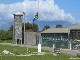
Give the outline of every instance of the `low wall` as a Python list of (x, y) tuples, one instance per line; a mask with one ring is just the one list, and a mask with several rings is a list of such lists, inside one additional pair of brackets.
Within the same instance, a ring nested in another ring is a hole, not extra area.
[(38, 40), (36, 39), (38, 35), (39, 36), (42, 34), (35, 32), (25, 32), (25, 39), (24, 44), (31, 45), (36, 45), (38, 43), (36, 41)]

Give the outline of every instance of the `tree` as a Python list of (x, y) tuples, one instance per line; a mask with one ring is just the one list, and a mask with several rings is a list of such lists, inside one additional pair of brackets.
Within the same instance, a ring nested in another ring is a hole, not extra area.
[[(37, 32), (39, 28), (37, 24), (33, 23), (31, 23), (27, 22), (26, 24), (25, 22), (25, 30), (31, 32), (32, 31), (33, 32)], [(11, 32), (13, 32), (13, 27), (12, 24), (8, 31)], [(22, 23), (22, 31), (24, 31), (24, 23)]]
[(62, 28), (62, 25), (58, 24), (57, 26), (56, 24), (56, 28)]
[(32, 30), (35, 32), (39, 31), (37, 30), (39, 29), (37, 24), (33, 23), (32, 26)]
[(13, 26), (12, 24), (8, 31), (13, 31)]
[(46, 25), (45, 25), (43, 29), (42, 30), (42, 31), (46, 30), (50, 28), (50, 26)]
[(12, 39), (13, 37), (13, 25), (11, 25), (11, 26), (7, 32), (8, 35), (7, 36), (8, 39)]
[(28, 22), (26, 23), (25, 24), (25, 29), (27, 30), (32, 29), (32, 24)]
[(11, 40), (12, 38), (12, 33), (9, 31), (4, 30), (0, 30), (0, 40)]
[(2, 40), (4, 36), (5, 32), (4, 30), (0, 30), (0, 40)]

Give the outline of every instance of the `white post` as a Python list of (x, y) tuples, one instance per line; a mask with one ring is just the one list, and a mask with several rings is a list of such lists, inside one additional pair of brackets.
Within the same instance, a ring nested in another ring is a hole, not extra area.
[(28, 46), (27, 48), (27, 53), (28, 51)]
[(53, 53), (54, 51), (55, 45), (53, 43)]
[(70, 51), (71, 49), (71, 40), (70, 42)]
[(41, 52), (41, 36), (39, 36), (39, 41), (38, 48), (38, 52)]
[(53, 43), (53, 48), (54, 50), (55, 46)]
[(41, 44), (38, 44), (38, 52), (41, 53)]

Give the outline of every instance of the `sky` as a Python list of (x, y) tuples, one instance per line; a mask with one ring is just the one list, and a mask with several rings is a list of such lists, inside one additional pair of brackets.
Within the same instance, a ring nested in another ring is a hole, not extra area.
[(55, 1), (59, 6), (61, 8), (66, 12), (71, 13), (74, 18), (75, 16), (75, 18), (80, 20), (80, 6), (79, 8), (80, 4), (80, 0), (55, 0)]
[[(25, 18), (26, 22), (32, 22), (33, 19), (35, 14), (36, 14), (37, 10), (39, 13), (39, 18), (37, 22), (35, 23), (40, 24), (41, 22), (41, 25), (47, 24), (46, 23), (42, 24), (41, 21), (49, 22), (53, 21), (52, 22), (56, 21), (60, 22), (58, 21), (64, 21), (68, 23), (68, 22), (72, 24), (79, 24), (80, 22), (80, 6), (79, 8), (80, 4), (80, 0), (46, 0), (42, 1), (44, 0), (39, 0), (39, 11), (38, 8), (38, 0), (37, 1), (35, 0), (0, 0), (0, 27), (3, 27), (4, 25), (9, 26), (9, 23), (13, 22), (13, 13), (20, 12), (25, 12), (26, 14)], [(64, 24), (64, 22), (61, 23)], [(49, 25), (51, 24), (49, 23), (48, 23)]]

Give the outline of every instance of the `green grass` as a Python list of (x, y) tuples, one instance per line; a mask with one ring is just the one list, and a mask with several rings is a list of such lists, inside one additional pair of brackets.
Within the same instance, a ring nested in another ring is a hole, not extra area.
[(13, 41), (11, 40), (0, 40), (0, 43), (11, 43)]
[(38, 56), (34, 56), (22, 57), (10, 56), (2, 56), (1, 55), (0, 60), (69, 60), (69, 56), (63, 55), (61, 54), (57, 56), (49, 55)]
[(49, 55), (37, 56), (32, 56), (24, 57), (22, 56), (23, 57), (11, 56), (2, 56), (1, 55), (0, 60), (69, 60), (69, 56), (62, 54), (61, 54), (57, 56)]
[[(20, 54), (24, 54), (28, 52), (28, 54), (35, 52), (37, 52), (37, 49), (24, 47), (14, 46), (1, 45), (0, 46), (0, 52), (1, 54), (3, 50), (7, 50), (15, 54), (19, 55)], [(44, 52), (48, 52), (50, 51), (44, 50), (41, 51)]]
[[(69, 60), (69, 57), (71, 56), (63, 54), (58, 54), (60, 55), (55, 56), (51, 54), (42, 55), (36, 56), (38, 55), (30, 56), (25, 56), (27, 57), (21, 56), (23, 57), (9, 55), (3, 55), (3, 53), (1, 57), (0, 55), (0, 60)], [(0, 45), (0, 52), (1, 54), (3, 50), (8, 50), (12, 52), (12, 53), (19, 54), (25, 54), (27, 51), (27, 48), (26, 47), (12, 46)], [(31, 51), (27, 54), (29, 54), (33, 52), (37, 52), (37, 49), (30, 48), (28, 50)], [(43, 50), (42, 51), (42, 52), (46, 52), (49, 53), (49, 51), (45, 50), (47, 51)]]

